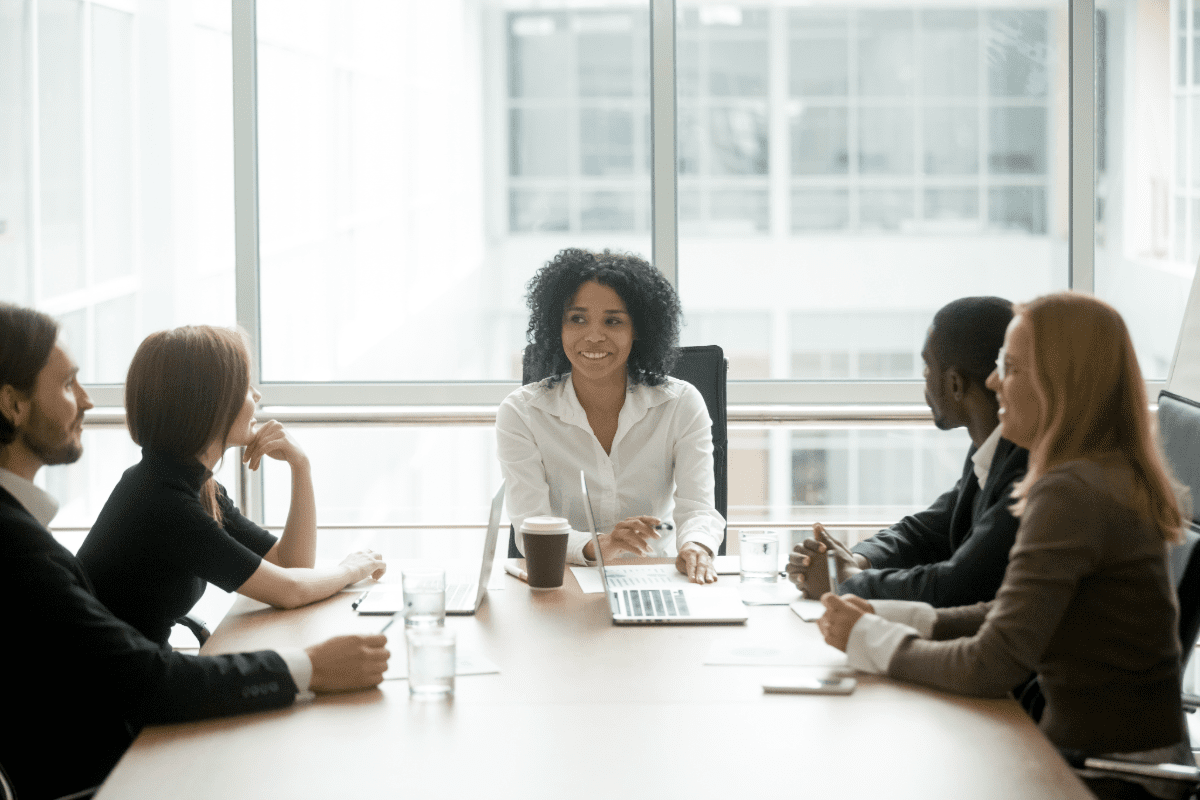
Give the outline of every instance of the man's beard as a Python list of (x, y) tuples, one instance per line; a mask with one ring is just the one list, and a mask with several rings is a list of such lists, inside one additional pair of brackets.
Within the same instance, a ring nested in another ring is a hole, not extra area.
[(32, 407), (29, 423), (18, 432), (21, 443), (45, 465), (53, 465), (74, 463), (81, 457), (83, 450), (81, 443), (75, 439), (72, 432), (77, 424), (82, 421), (83, 414), (82, 410), (72, 424), (71, 429), (64, 431), (42, 413), (36, 403)]

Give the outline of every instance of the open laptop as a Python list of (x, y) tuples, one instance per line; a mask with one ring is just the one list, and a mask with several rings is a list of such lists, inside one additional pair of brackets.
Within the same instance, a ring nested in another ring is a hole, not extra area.
[(709, 623), (744, 623), (747, 618), (746, 608), (735, 590), (716, 586), (701, 586), (696, 584), (664, 586), (661, 582), (639, 585), (635, 582), (622, 585), (619, 590), (610, 590), (589, 495), (585, 474), (581, 470), (580, 477), (585, 509), (601, 578), (609, 604), (614, 624), (686, 624)]
[[(486, 594), (487, 585), (490, 578), (498, 540), (505, 488), (503, 481), (492, 500), (487, 533), (484, 544), (482, 562), (478, 581), (447, 584), (445, 614), (450, 615), (474, 615)], [(355, 607), (359, 615), (388, 615), (403, 611), (403, 591), (397, 583), (386, 586), (377, 586), (370, 590), (360, 599)]]

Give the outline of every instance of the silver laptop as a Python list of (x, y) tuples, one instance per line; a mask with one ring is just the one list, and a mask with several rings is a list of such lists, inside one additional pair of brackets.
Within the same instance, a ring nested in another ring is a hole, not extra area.
[(744, 623), (748, 616), (736, 590), (717, 586), (702, 586), (695, 584), (665, 586), (660, 582), (639, 585), (634, 577), (616, 590), (610, 590), (588, 491), (585, 474), (582, 470), (580, 475), (584, 504), (598, 566), (614, 624), (686, 624), (709, 623)]
[[(492, 500), (488, 529), (484, 545), (482, 562), (478, 582), (466, 581), (446, 585), (446, 615), (474, 615), (481, 604), (491, 575), (499, 534), (505, 487), (503, 481)], [(403, 595), (401, 587), (396, 584), (372, 588), (359, 599), (355, 607), (359, 615), (388, 615), (403, 611)]]

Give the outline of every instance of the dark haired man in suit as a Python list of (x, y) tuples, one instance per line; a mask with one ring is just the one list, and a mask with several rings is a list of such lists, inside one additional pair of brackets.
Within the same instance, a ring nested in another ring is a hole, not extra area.
[(303, 650), (257, 652), (207, 657), (183, 655), (146, 639), (136, 629), (116, 618), (96, 599), (78, 561), (52, 537), (47, 526), (57, 510), (57, 502), (32, 482), (41, 466), (71, 463), (80, 458), (83, 416), (93, 405), (76, 378), (78, 369), (58, 339), (58, 324), (41, 312), (0, 303), (0, 607), (7, 610), (4, 638), (3, 675), (9, 696), (0, 730), (0, 762), (22, 800), (59, 797), (100, 784), (144, 724), (182, 721), (283, 707), (293, 702), (301, 692), (350, 690), (379, 684), (388, 659), (384, 636), (344, 636)]
[(951, 302), (936, 313), (923, 349), (925, 396), (939, 430), (966, 427), (972, 441), (960, 480), (927, 509), (907, 517), (851, 549), (829, 537), (819, 523), (814, 526), (814, 536), (795, 547), (789, 558), (788, 575), (808, 596), (815, 598), (828, 589), (827, 551), (837, 559), (840, 590), (863, 598), (923, 601), (937, 607), (960, 606), (993, 599), (1003, 579), (1019, 521), (1009, 512), (1012, 485), (1025, 475), (1028, 452), (1000, 436), (997, 398), (984, 384), (993, 367), (1013, 312), (1011, 302), (995, 297), (968, 297)]

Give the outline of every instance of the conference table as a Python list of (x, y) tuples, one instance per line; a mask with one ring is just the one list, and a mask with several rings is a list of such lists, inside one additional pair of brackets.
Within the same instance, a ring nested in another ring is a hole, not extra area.
[[(736, 653), (783, 641), (818, 652), (825, 647), (814, 623), (805, 623), (786, 606), (749, 606), (745, 625), (613, 626), (602, 593), (585, 594), (569, 569), (560, 590), (536, 591), (504, 574), (474, 617), (447, 617), (461, 652), (479, 654), (500, 669), (496, 674), (460, 675), (452, 701), (411, 701), (405, 680), (386, 680), (378, 689), (324, 696), (282, 710), (200, 722), (146, 727), (102, 787), (98, 800), (218, 798), (706, 798), (789, 797), (836, 798), (1087, 798), (1091, 795), (1014, 701), (954, 696), (876, 676), (858, 675), (858, 689), (850, 696), (764, 694), (764, 680), (824, 672), (813, 666), (705, 665), (715, 642)], [(206, 654), (309, 645), (341, 633), (378, 631), (385, 618), (357, 616), (350, 607), (359, 592), (345, 592), (305, 608), (279, 611), (240, 597), (203, 649)], [(392, 659), (405, 659), (400, 622), (388, 632)], [(737, 585), (738, 576), (722, 576), (719, 583)]]

